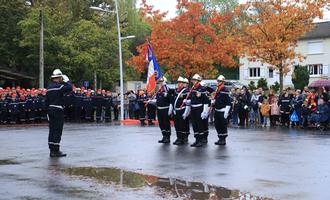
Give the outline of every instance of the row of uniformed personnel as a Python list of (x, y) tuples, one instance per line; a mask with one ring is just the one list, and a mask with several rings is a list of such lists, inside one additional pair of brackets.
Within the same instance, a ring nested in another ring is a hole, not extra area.
[(31, 90), (33, 91), (17, 90), (16, 88), (12, 88), (12, 90), (4, 89), (6, 90), (0, 89), (0, 123), (3, 124), (12, 123), (10, 124), (23, 123), (30, 123), (44, 121), (47, 119), (47, 111), (46, 100), (45, 96), (46, 92), (45, 90)]
[(118, 118), (118, 108), (119, 102), (117, 97), (113, 95), (110, 91), (101, 90), (97, 90), (96, 94), (91, 90), (85, 90), (84, 89), (82, 93), (80, 88), (76, 88), (73, 93), (65, 94), (64, 98), (64, 110), (65, 114), (68, 119), (77, 120), (83, 119), (89, 121), (94, 121), (94, 113), (95, 115), (96, 121), (100, 121), (104, 119), (107, 122), (111, 121), (112, 117), (111, 112), (113, 108), (114, 114), (114, 119), (117, 120)]
[(147, 104), (155, 104), (157, 107), (157, 117), (163, 138), (158, 143), (170, 143), (171, 128), (170, 123), (171, 118), (173, 118), (177, 137), (176, 141), (172, 144), (179, 145), (187, 144), (190, 131), (190, 122), (191, 122), (194, 134), (195, 141), (191, 146), (196, 147), (200, 147), (208, 143), (208, 134), (209, 136), (208, 120), (209, 114), (213, 108), (215, 112), (215, 126), (219, 140), (214, 144), (219, 145), (224, 145), (226, 144), (228, 117), (231, 106), (231, 100), (229, 96), (229, 92), (224, 88), (225, 77), (221, 75), (217, 78), (218, 84), (216, 91), (211, 92), (207, 91), (206, 87), (202, 84), (202, 77), (196, 73), (191, 80), (193, 85), (189, 90), (189, 80), (179, 76), (177, 88), (174, 90), (169, 89), (166, 83), (166, 79), (164, 76), (159, 80), (160, 84), (159, 90), (155, 93), (154, 98), (150, 99), (145, 102)]

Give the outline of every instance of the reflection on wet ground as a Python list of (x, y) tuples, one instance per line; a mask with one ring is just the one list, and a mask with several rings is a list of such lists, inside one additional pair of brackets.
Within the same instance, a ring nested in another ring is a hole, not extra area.
[(69, 168), (63, 169), (63, 173), (64, 172), (70, 175), (86, 178), (91, 178), (96, 180), (102, 183), (109, 184), (114, 184), (125, 187), (136, 189), (143, 189), (148, 187), (155, 189), (156, 194), (164, 198), (168, 198), (173, 199), (173, 198), (188, 199), (209, 199), (213, 200), (224, 199), (247, 199), (260, 200), (262, 199), (267, 200), (272, 198), (268, 198), (253, 196), (252, 194), (240, 192), (239, 190), (230, 190), (223, 187), (219, 187), (199, 182), (190, 182), (183, 180), (172, 178), (165, 178), (133, 172), (120, 169), (116, 168), (106, 168), (84, 167), (78, 167), (76, 168)]
[(18, 162), (8, 159), (4, 159), (6, 160), (0, 160), (0, 165), (13, 165), (20, 164)]

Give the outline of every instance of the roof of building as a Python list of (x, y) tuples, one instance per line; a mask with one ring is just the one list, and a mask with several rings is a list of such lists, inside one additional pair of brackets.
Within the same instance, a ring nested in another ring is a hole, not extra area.
[(34, 77), (23, 73), (17, 72), (11, 69), (3, 67), (0, 67), (0, 79), (15, 80), (26, 79), (33, 80), (36, 78)]
[(330, 38), (330, 21), (324, 21), (326, 22), (322, 22), (316, 23), (316, 24), (315, 28), (311, 31), (305, 34), (306, 35), (302, 37), (301, 40), (316, 39), (326, 38)]

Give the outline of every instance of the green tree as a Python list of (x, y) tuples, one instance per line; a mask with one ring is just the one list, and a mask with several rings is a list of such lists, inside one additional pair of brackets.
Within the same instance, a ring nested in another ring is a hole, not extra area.
[[(59, 0), (55, 1), (49, 0), (30, 0), (30, 6), (26, 5), (27, 12), (26, 17), (22, 18), (17, 24), (22, 36), (19, 40), (19, 48), (28, 50), (25, 55), (24, 61), (30, 65), (24, 65), (24, 70), (28, 71), (37, 77), (38, 71), (39, 45), (39, 19), (40, 9), (43, 13), (44, 19), (45, 77), (49, 76), (53, 69), (58, 68), (62, 68), (79, 87), (85, 79), (93, 83), (94, 72), (97, 72), (98, 80), (102, 81), (102, 85), (108, 88), (113, 88), (119, 79), (119, 68), (118, 45), (116, 17), (114, 13), (102, 13), (91, 10), (89, 6), (97, 6), (102, 5), (110, 9), (114, 9), (114, 1), (110, 0)], [(141, 19), (135, 6), (135, 0), (119, 0), (119, 10), (122, 36), (131, 35), (136, 35), (136, 40), (123, 40), (122, 44), (123, 58), (124, 61), (130, 58), (135, 52), (134, 46), (145, 41), (145, 37), (148, 33), (148, 26)], [(140, 75), (128, 68), (124, 64), (124, 80), (134, 79)]]
[(280, 85), (279, 82), (276, 81), (273, 85), (270, 86), (270, 90), (271, 89), (276, 93), (278, 93), (280, 89)]
[(9, 1), (1, 1), (0, 8), (0, 56), (0, 65), (9, 67), (16, 70), (20, 71), (22, 67), (21, 66), (26, 62), (24, 59), (25, 55), (28, 50), (27, 48), (23, 48), (19, 47), (19, 42), (21, 38), (21, 30), (19, 26), (16, 26), (18, 22), (26, 17), (28, 11), (27, 6), (24, 1), (20, 0), (13, 0)]
[(257, 83), (257, 88), (263, 88), (263, 90), (268, 90), (268, 84), (266, 79), (264, 78), (260, 78)]
[(254, 81), (250, 81), (248, 85), (248, 89), (251, 90), (255, 90), (256, 89), (255, 82)]
[(309, 80), (310, 76), (309, 72), (307, 68), (307, 66), (297, 66), (294, 70), (292, 76), (292, 82), (294, 85), (295, 89), (302, 89), (309, 84)]

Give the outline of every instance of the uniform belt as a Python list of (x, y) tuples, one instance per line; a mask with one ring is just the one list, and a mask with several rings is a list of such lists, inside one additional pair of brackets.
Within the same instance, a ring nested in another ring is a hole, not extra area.
[(183, 110), (187, 107), (185, 106), (181, 107), (183, 108), (175, 108), (175, 110), (180, 111), (178, 110)]
[(49, 107), (60, 108), (58, 109), (63, 109), (63, 106), (57, 105), (49, 105)]
[(203, 104), (202, 104), (198, 104), (194, 105), (190, 105), (194, 108), (203, 106)]
[(221, 108), (223, 109), (215, 109), (216, 112), (225, 112), (225, 108)]
[(166, 107), (158, 107), (156, 108), (161, 110), (169, 108), (169, 106), (164, 106)]

